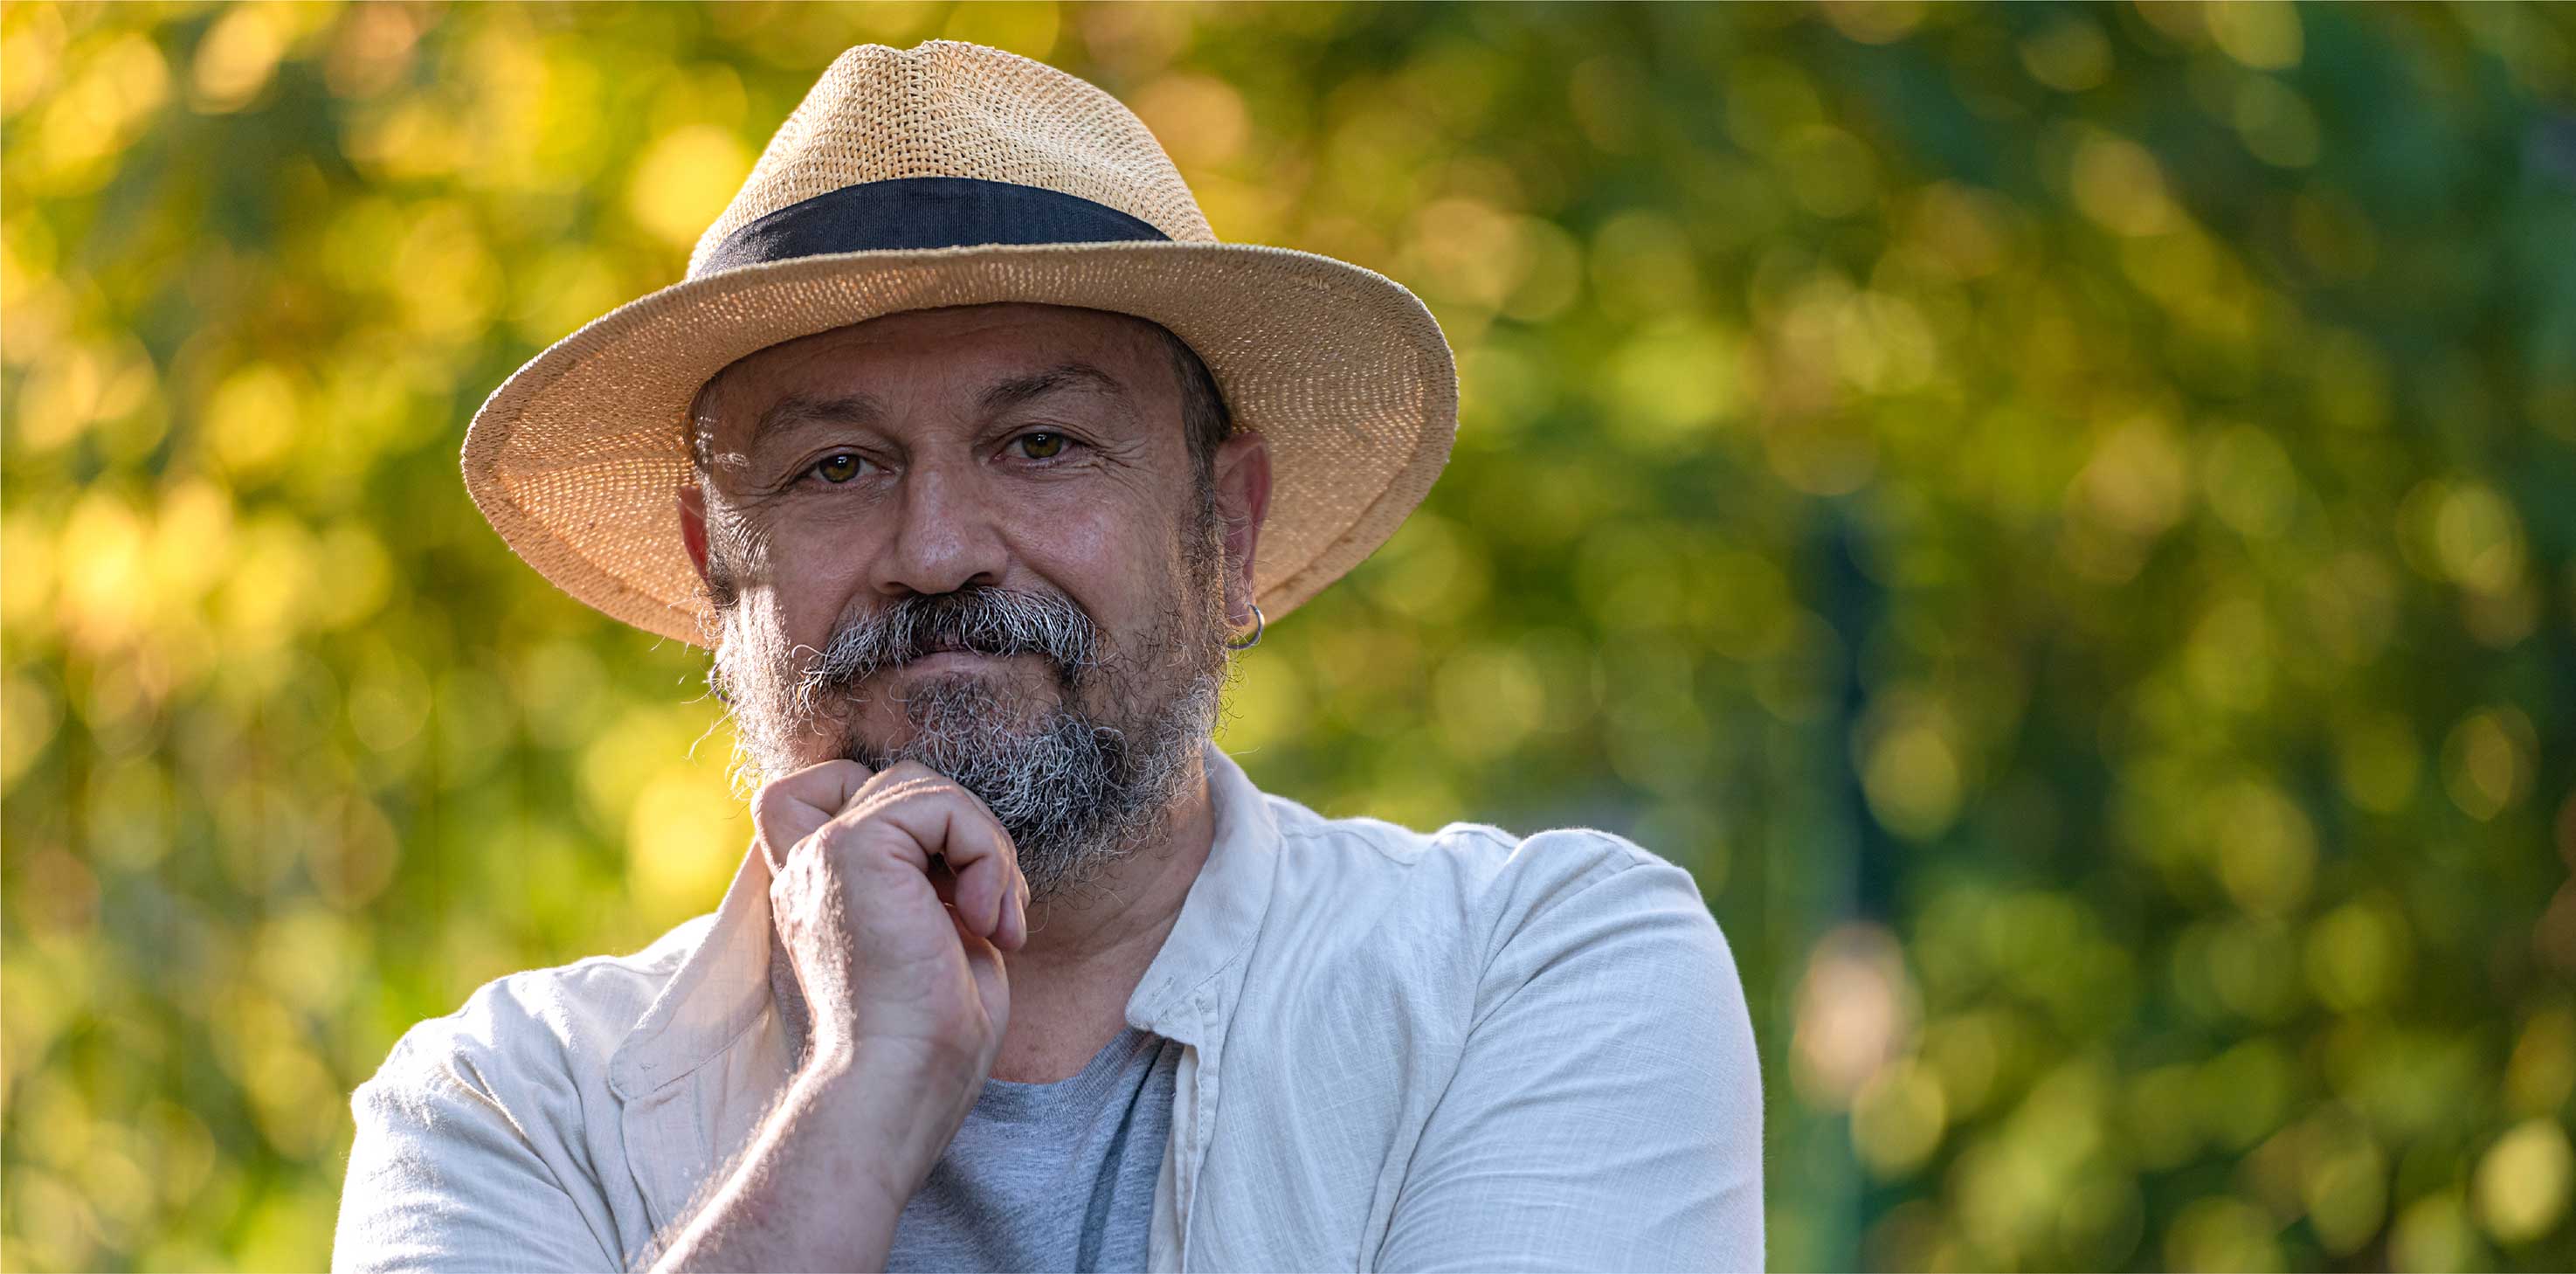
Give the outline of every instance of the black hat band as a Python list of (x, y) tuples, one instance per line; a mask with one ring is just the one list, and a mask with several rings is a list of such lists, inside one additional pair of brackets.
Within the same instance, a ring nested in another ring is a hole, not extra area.
[(784, 259), (867, 250), (906, 250), (1003, 244), (1018, 245), (1128, 241), (1169, 241), (1169, 236), (1143, 220), (1095, 201), (1041, 187), (963, 177), (917, 177), (859, 183), (799, 201), (738, 226), (710, 252), (695, 274)]

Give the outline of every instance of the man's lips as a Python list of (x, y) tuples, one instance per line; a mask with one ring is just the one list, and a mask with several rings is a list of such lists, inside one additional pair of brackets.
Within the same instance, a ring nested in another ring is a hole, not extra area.
[(1019, 657), (1015, 655), (1000, 655), (988, 654), (962, 647), (953, 647), (934, 650), (900, 665), (898, 670), (933, 670), (960, 665), (969, 662), (995, 662)]

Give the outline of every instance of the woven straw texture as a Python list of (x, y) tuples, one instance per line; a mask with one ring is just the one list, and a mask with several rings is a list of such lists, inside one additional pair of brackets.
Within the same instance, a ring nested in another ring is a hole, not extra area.
[[(1178, 173), (1136, 116), (1099, 89), (1038, 62), (979, 46), (936, 40), (908, 51), (868, 45), (841, 55), (777, 134), (729, 207), (698, 243), (690, 278), (616, 309), (539, 354), (493, 393), (469, 426), (462, 461), (470, 495), (513, 550), (564, 591), (624, 622), (695, 645), (710, 631), (700, 582), (682, 544), (674, 496), (688, 477), (687, 409), (702, 383), (734, 360), (780, 342), (899, 311), (996, 302), (1035, 302), (1122, 312), (1162, 323), (1205, 361), (1241, 427), (1263, 434), (1271, 452), (1275, 484), (1256, 562), (1256, 599), (1272, 620), (1284, 615), (1379, 547), (1425, 494), (1448, 456), (1457, 418), (1454, 361), (1434, 319), (1410, 291), (1374, 272), (1310, 253), (1216, 241)], [(697, 264), (735, 227), (789, 204), (854, 183), (923, 175), (971, 177), (1045, 187), (1121, 209), (1170, 234), (1175, 241), (851, 252), (698, 273)]]

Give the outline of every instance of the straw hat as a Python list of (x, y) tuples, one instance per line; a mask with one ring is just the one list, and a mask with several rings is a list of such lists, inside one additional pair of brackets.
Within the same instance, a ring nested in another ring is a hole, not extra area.
[(1273, 461), (1274, 488), (1256, 565), (1256, 599), (1270, 619), (1283, 615), (1373, 552), (1422, 498), (1447, 458), (1456, 426), (1453, 356), (1432, 316), (1410, 291), (1375, 272), (1308, 252), (1218, 242), (1179, 173), (1142, 122), (1094, 85), (1027, 58), (971, 44), (934, 40), (908, 50), (863, 45), (839, 56), (772, 139), (735, 198), (696, 244), (685, 280), (622, 306), (547, 349), (513, 374), (477, 411), (462, 449), (465, 481), (475, 503), (513, 549), (558, 587), (619, 620), (695, 645), (709, 632), (700, 582), (680, 536), (674, 493), (690, 476), (687, 411), (702, 384), (734, 360), (777, 343), (899, 311), (995, 302), (1049, 303), (1133, 314), (1163, 325), (1200, 354), (1240, 426), (1264, 435)]

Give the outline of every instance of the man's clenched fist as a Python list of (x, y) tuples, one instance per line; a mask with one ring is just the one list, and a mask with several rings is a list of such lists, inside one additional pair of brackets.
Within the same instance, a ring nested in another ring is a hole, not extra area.
[(983, 803), (956, 783), (915, 762), (901, 762), (877, 774), (853, 760), (832, 760), (808, 767), (765, 785), (752, 805), (759, 846), (772, 870), (771, 902), (778, 930), (813, 1017), (812, 1061), (827, 1065), (894, 1051), (972, 1071), (971, 1090), (990, 1072), (1008, 1017), (1008, 987), (1001, 954), (1025, 943), (1027, 890), (1010, 837)]

